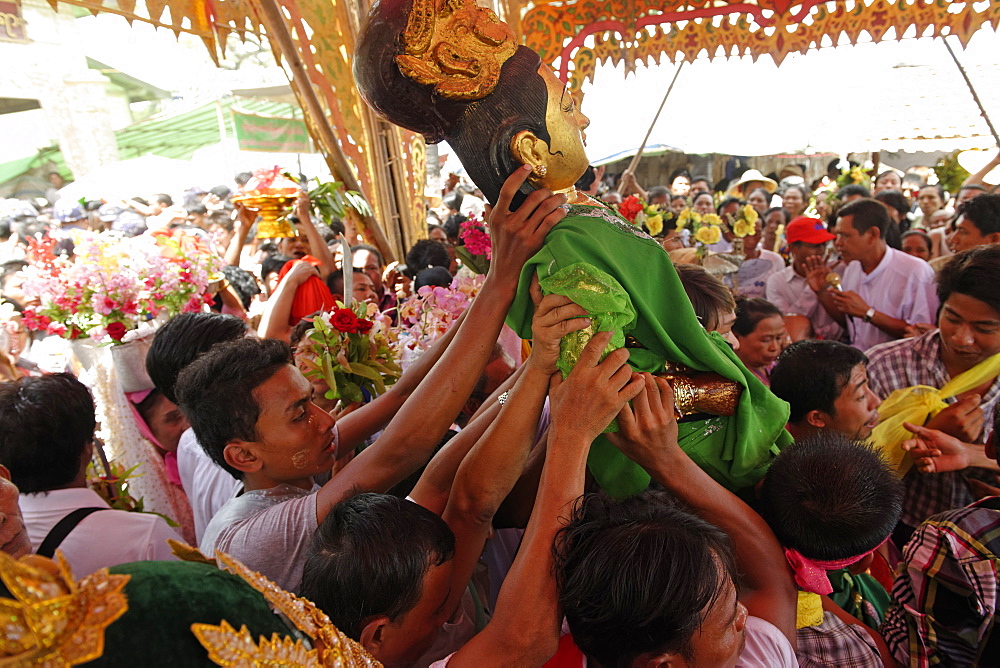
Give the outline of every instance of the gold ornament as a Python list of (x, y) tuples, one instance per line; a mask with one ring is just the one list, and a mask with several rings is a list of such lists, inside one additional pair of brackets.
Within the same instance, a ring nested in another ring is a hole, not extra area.
[(131, 576), (109, 574), (108, 569), (100, 569), (75, 584), (69, 565), (59, 552), (54, 560), (31, 554), (18, 560), (0, 551), (0, 576), (14, 599), (0, 598), (0, 626), (0, 665), (28, 666), (33, 665), (71, 666), (89, 662), (104, 655), (104, 630), (129, 609), (123, 589)]
[(286, 217), (282, 217), (295, 202), (298, 196), (281, 194), (249, 194), (232, 198), (232, 202), (241, 203), (249, 209), (258, 211), (261, 218), (257, 224), (257, 238), (284, 238), (297, 236), (297, 232), (293, 224)]
[(517, 41), (511, 28), (500, 21), (493, 11), (480, 7), (470, 0), (414, 0), (402, 38), (404, 53), (396, 57), (396, 62), (404, 75), (422, 84), (434, 86), (434, 92), (447, 99), (472, 101), (482, 99), (491, 93), (498, 84), (501, 66), (517, 51)]
[(675, 397), (675, 414), (677, 418), (689, 415), (701, 413), (722, 416), (734, 416), (743, 389), (738, 383), (713, 372), (698, 372), (678, 363), (668, 362), (664, 371), (656, 375), (667, 379), (674, 391)]
[(216, 552), (217, 560), (230, 571), (240, 577), (263, 595), (273, 607), (312, 640), (312, 649), (300, 639), (293, 642), (290, 637), (282, 638), (276, 634), (269, 640), (262, 638), (255, 644), (245, 625), (238, 631), (224, 620), (218, 625), (196, 623), (191, 626), (192, 630), (213, 661), (221, 666), (271, 665), (294, 666), (324, 666), (344, 668), (373, 668), (382, 666), (361, 645), (337, 629), (325, 614), (311, 602), (287, 592), (262, 575), (251, 570), (226, 554)]
[(840, 275), (835, 272), (829, 272), (825, 278), (825, 282), (832, 288), (837, 291), (841, 291), (841, 279)]
[(539, 178), (543, 178), (546, 176), (548, 169), (545, 164), (540, 164), (533, 167), (533, 174)]

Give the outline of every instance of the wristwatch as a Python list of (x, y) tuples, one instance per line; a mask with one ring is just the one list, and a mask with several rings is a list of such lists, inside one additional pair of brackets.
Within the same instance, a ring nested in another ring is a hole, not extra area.
[(873, 307), (870, 307), (863, 316), (863, 320), (870, 323), (872, 320), (877, 310)]

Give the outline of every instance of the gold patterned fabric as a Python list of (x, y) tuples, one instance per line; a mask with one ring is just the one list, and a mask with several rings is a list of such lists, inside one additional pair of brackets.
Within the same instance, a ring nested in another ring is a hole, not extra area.
[(128, 605), (123, 590), (130, 578), (126, 575), (110, 575), (106, 568), (91, 574), (78, 583), (74, 581), (69, 565), (59, 552), (54, 560), (30, 554), (17, 560), (0, 551), (0, 576), (12, 598), (0, 598), (0, 666), (73, 666), (93, 660), (103, 655), (105, 629), (127, 611)]

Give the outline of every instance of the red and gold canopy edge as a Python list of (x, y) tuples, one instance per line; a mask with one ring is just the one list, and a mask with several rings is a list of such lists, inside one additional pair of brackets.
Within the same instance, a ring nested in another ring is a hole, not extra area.
[(992, 0), (977, 10), (973, 3), (914, 0), (858, 0), (854, 3), (780, 0), (687, 2), (674, 0), (564, 0), (556, 2), (535, 2), (524, 12), (518, 28), (524, 43), (557, 67), (560, 77), (578, 88), (584, 81), (592, 80), (598, 63), (624, 64), (628, 73), (640, 64), (691, 61), (699, 57), (758, 57), (767, 54), (779, 65), (788, 54), (805, 52), (826, 44), (837, 44), (843, 36), (853, 44), (866, 34), (875, 42), (900, 38), (912, 26), (920, 36), (930, 27), (934, 36), (955, 35), (964, 47), (973, 34), (984, 25), (1000, 26), (1000, 2)]

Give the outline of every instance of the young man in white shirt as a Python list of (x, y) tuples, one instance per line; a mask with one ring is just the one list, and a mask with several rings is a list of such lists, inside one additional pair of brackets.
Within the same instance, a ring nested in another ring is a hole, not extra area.
[(32, 548), (39, 554), (51, 557), (58, 547), (68, 561), (75, 577), (80, 578), (102, 568), (137, 561), (174, 559), (166, 539), (181, 539), (161, 517), (153, 514), (112, 510), (101, 496), (87, 487), (86, 469), (94, 448), (95, 409), (89, 390), (70, 374), (55, 374), (36, 378), (23, 378), (0, 386), (0, 463), (10, 470), (12, 481), (21, 491), (19, 503)]
[(837, 220), (835, 246), (846, 264), (840, 289), (811, 283), (821, 304), (832, 317), (847, 328), (851, 345), (864, 351), (875, 345), (903, 337), (908, 326), (915, 323), (930, 322), (936, 313), (938, 302), (935, 292), (934, 272), (926, 262), (889, 247), (885, 240), (885, 232), (890, 223), (888, 211), (881, 202), (866, 198), (849, 203), (840, 209)]

